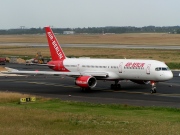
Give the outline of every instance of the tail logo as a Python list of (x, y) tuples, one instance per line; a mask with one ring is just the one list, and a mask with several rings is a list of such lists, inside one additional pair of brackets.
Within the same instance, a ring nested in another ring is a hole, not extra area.
[(59, 58), (62, 59), (63, 57), (63, 56), (62, 52), (61, 52), (59, 47), (56, 41), (51, 32), (47, 32), (47, 34), (49, 38), (50, 39), (53, 46)]

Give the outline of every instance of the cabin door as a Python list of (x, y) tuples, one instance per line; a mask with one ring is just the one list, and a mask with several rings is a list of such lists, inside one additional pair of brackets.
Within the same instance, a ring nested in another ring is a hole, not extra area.
[(150, 63), (147, 67), (146, 72), (146, 74), (150, 74), (150, 69), (151, 65)]
[(77, 64), (77, 71), (80, 72), (80, 64)]
[(118, 69), (120, 74), (121, 73), (122, 73), (123, 66), (123, 62), (122, 61), (119, 65)]

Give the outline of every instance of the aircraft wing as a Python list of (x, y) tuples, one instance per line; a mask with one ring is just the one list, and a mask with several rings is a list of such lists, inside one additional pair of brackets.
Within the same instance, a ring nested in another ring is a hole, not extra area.
[(104, 72), (82, 72), (81, 75), (88, 75), (96, 77), (106, 77), (104, 78), (108, 77), (108, 73)]
[(34, 65), (41, 66), (45, 66), (54, 67), (55, 65), (48, 64), (44, 64), (34, 63), (26, 63), (26, 65)]
[(67, 76), (76, 77), (83, 75), (83, 76), (86, 75), (97, 77), (108, 77), (108, 73), (102, 72), (66, 72), (50, 71), (21, 71), (13, 69), (11, 70), (5, 71), (1, 71), (1, 73), (6, 74), (18, 74), (33, 75), (63, 75)]

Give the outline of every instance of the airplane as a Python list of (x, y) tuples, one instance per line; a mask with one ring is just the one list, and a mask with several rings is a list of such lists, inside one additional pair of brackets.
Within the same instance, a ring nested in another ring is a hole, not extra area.
[(115, 83), (110, 85), (111, 89), (116, 90), (121, 89), (120, 80), (129, 80), (135, 83), (140, 84), (150, 84), (152, 87), (150, 91), (152, 95), (152, 93), (156, 93), (156, 84), (159, 82), (167, 81), (173, 78), (173, 75), (171, 71), (165, 63), (160, 61), (155, 60), (127, 59), (94, 59), (68, 58), (63, 51), (54, 34), (51, 28), (48, 25), (45, 29), (49, 47), (51, 55), (52, 60), (45, 64), (54, 71), (26, 71), (12, 70), (7, 73), (14, 74), (33, 74), (56, 75), (64, 75), (76, 78), (75, 79), (75, 85), (79, 86), (83, 91), (89, 90), (95, 87), (97, 83), (97, 80), (115, 81), (113, 82)]

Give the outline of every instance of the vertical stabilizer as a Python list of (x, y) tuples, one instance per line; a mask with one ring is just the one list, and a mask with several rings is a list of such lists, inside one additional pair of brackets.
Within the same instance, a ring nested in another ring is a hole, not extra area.
[(62, 60), (66, 58), (66, 57), (62, 49), (55, 36), (51, 28), (48, 26), (49, 27), (45, 27), (46, 34), (48, 42), (48, 43), (50, 50), (51, 56), (53, 61), (60, 60)]

